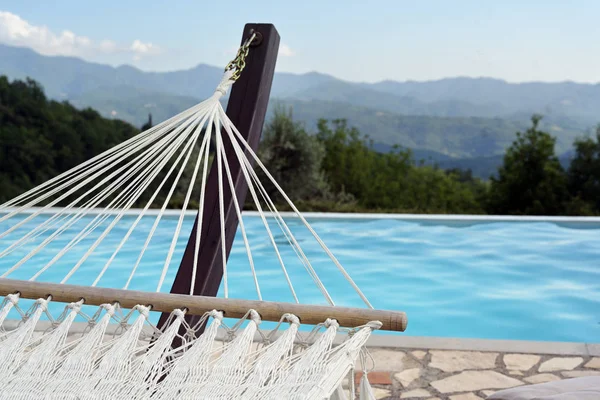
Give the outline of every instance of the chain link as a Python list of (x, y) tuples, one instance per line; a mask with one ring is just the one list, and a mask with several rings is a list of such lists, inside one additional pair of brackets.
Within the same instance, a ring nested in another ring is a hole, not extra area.
[(249, 51), (249, 47), (257, 36), (256, 33), (253, 33), (250, 38), (248, 38), (238, 50), (236, 57), (226, 65), (225, 71), (235, 70), (234, 74), (232, 75), (231, 80), (236, 81), (240, 77), (241, 73), (245, 67), (245, 62)]

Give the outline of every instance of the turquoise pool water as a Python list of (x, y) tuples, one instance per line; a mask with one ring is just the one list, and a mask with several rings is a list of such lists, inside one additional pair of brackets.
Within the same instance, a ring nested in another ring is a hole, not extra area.
[[(586, 224), (586, 228), (547, 222), (464, 222), (459, 224), (442, 222), (389, 219), (347, 219), (307, 218), (376, 308), (407, 311), (409, 319), (406, 335), (423, 336), (589, 342), (600, 343), (600, 225)], [(264, 300), (293, 301), (259, 217), (247, 216), (245, 220)], [(286, 219), (337, 305), (362, 306), (361, 301), (327, 258), (307, 230), (300, 226), (297, 219)], [(168, 217), (162, 221), (130, 289), (155, 291), (177, 218)], [(239, 230), (229, 262), (229, 282), (230, 298), (257, 299), (242, 238)], [(90, 285), (128, 229), (135, 217), (126, 217), (67, 283)], [(118, 256), (99, 286), (121, 288), (126, 280), (154, 219), (146, 216), (141, 224), (142, 232), (131, 239), (133, 243)], [(302, 303), (325, 304), (323, 298), (282, 237), (277, 236), (292, 280)], [(80, 246), (72, 250), (40, 277), (40, 281), (59, 282), (102, 231), (98, 230)], [(16, 279), (28, 279), (69, 242), (72, 235), (66, 234), (9, 276)], [(162, 291), (169, 291), (186, 239), (181, 239)], [(45, 217), (40, 217), (0, 242), (0, 250), (4, 249), (17, 237), (29, 231)], [(0, 259), (0, 272), (4, 272), (24, 256), (26, 251), (20, 250)], [(185, 219), (184, 236), (191, 228), (193, 217)], [(0, 223), (0, 233), (10, 225)], [(90, 219), (77, 224), (81, 229)]]

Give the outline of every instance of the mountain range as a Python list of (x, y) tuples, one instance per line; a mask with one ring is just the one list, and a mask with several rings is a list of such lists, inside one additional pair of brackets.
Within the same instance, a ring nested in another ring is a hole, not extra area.
[[(507, 146), (514, 140), (516, 131), (528, 128), (532, 113), (543, 114), (542, 127), (557, 137), (557, 152), (568, 153), (576, 137), (589, 134), (600, 119), (600, 84), (586, 84), (570, 82), (552, 83), (537, 82), (516, 84), (490, 78), (452, 78), (423, 82), (408, 81), (404, 82), (388, 81), (373, 83), (360, 83), (344, 81), (329, 75), (313, 72), (305, 74), (276, 73), (271, 94), (270, 110), (276, 103), (292, 107), (294, 118), (305, 123), (309, 130), (313, 130), (319, 118), (343, 118), (369, 136), (382, 151), (396, 144), (413, 149), (416, 156), (449, 167), (455, 165), (493, 165), (477, 175), (485, 176), (494, 170)], [(0, 74), (13, 79), (31, 78), (41, 83), (49, 97), (70, 102), (79, 107), (93, 107), (106, 116), (119, 118), (140, 126), (152, 112), (154, 123), (159, 122), (195, 104), (212, 93), (223, 72), (223, 68), (202, 64), (190, 69), (170, 72), (146, 72), (130, 66), (115, 67), (94, 63), (71, 57), (41, 55), (28, 48), (0, 45)]]

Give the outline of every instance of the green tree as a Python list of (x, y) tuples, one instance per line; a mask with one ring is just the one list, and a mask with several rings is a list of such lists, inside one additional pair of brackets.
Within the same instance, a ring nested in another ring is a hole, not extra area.
[(380, 183), (373, 180), (377, 153), (371, 149), (368, 136), (362, 136), (357, 129), (348, 127), (346, 119), (335, 119), (330, 122), (324, 119), (320, 119), (317, 124), (317, 138), (323, 145), (325, 149), (325, 156), (323, 160), (323, 170), (333, 192), (350, 194), (365, 204), (369, 203), (368, 199), (370, 195), (369, 191), (375, 190)]
[(0, 204), (61, 173), (132, 137), (137, 131), (134, 127), (120, 120), (109, 120), (101, 117), (96, 111), (89, 109), (78, 110), (69, 103), (48, 100), (39, 84), (31, 79), (10, 81), (4, 76), (0, 76)]
[(597, 125), (595, 138), (585, 138), (579, 139), (574, 142), (575, 154), (571, 161), (567, 174), (568, 180), (568, 188), (570, 193), (573, 198), (572, 206), (579, 205), (579, 207), (572, 209), (572, 213), (583, 214), (596, 213), (600, 212), (600, 125)]
[(443, 171), (429, 166), (416, 166), (410, 150), (395, 146), (389, 153), (379, 153), (373, 150), (373, 144), (367, 135), (362, 136), (356, 128), (349, 128), (345, 120), (319, 120), (317, 137), (325, 144), (326, 153), (323, 165), (323, 171), (333, 191), (351, 194), (356, 200), (357, 204), (362, 210), (375, 211), (421, 212), (426, 213), (480, 213), (484, 211), (478, 201), (478, 191), (484, 191), (482, 183), (477, 180), (467, 183), (459, 182), (460, 176), (456, 173), (447, 174)]
[[(327, 197), (329, 192), (321, 169), (321, 165), (324, 155), (323, 145), (313, 136), (309, 135), (301, 124), (293, 121), (291, 109), (287, 110), (281, 106), (277, 106), (271, 119), (266, 125), (259, 148), (258, 156), (274, 179), (280, 184), (287, 195), (294, 201), (318, 199)], [(283, 203), (283, 198), (267, 176), (265, 176), (260, 168), (255, 168), (271, 199), (277, 203)]]
[(555, 138), (538, 128), (542, 116), (534, 115), (532, 119), (532, 125), (525, 133), (517, 132), (517, 138), (505, 153), (503, 165), (498, 169), (498, 177), (491, 177), (490, 194), (488, 208), (490, 213), (499, 214), (526, 215), (558, 215), (564, 212), (565, 206), (568, 196), (566, 181), (566, 175), (555, 153)]

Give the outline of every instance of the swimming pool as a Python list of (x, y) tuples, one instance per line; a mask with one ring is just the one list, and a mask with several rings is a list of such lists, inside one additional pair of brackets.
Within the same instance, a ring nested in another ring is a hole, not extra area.
[[(309, 222), (340, 261), (376, 308), (407, 311), (409, 319), (407, 335), (471, 338), (564, 341), (598, 343), (600, 337), (600, 223), (568, 224), (544, 221), (447, 221), (443, 219), (362, 218), (308, 218)], [(252, 249), (264, 300), (293, 301), (276, 258), (258, 216), (245, 216), (244, 220)], [(295, 218), (285, 218), (337, 305), (362, 307), (362, 302), (323, 253), (317, 243)], [(177, 222), (176, 217), (165, 217), (131, 285), (131, 289), (154, 291), (169, 247), (172, 229)], [(238, 230), (228, 266), (230, 298), (257, 299), (243, 242)], [(67, 283), (90, 285), (131, 224), (135, 216), (127, 216)], [(325, 304), (322, 296), (298, 261), (287, 266), (301, 303)], [(99, 286), (122, 287), (138, 254), (132, 249), (119, 255)], [(71, 251), (56, 265), (40, 276), (39, 281), (59, 282), (86, 249)], [(185, 218), (183, 238), (179, 242), (162, 291), (169, 290), (193, 220), (193, 215)], [(41, 252), (8, 277), (16, 279), (29, 279), (51, 256)], [(1, 274), (27, 253), (20, 250), (0, 259)], [(57, 248), (68, 243), (68, 236), (51, 244)], [(40, 222), (36, 221), (14, 233), (25, 233)], [(285, 259), (291, 260), (292, 249), (282, 247)], [(141, 247), (146, 237), (141, 235), (132, 239)], [(145, 216), (141, 222), (149, 227), (155, 219)], [(0, 240), (0, 249), (6, 248), (11, 239)], [(0, 233), (8, 227), (0, 224)]]

